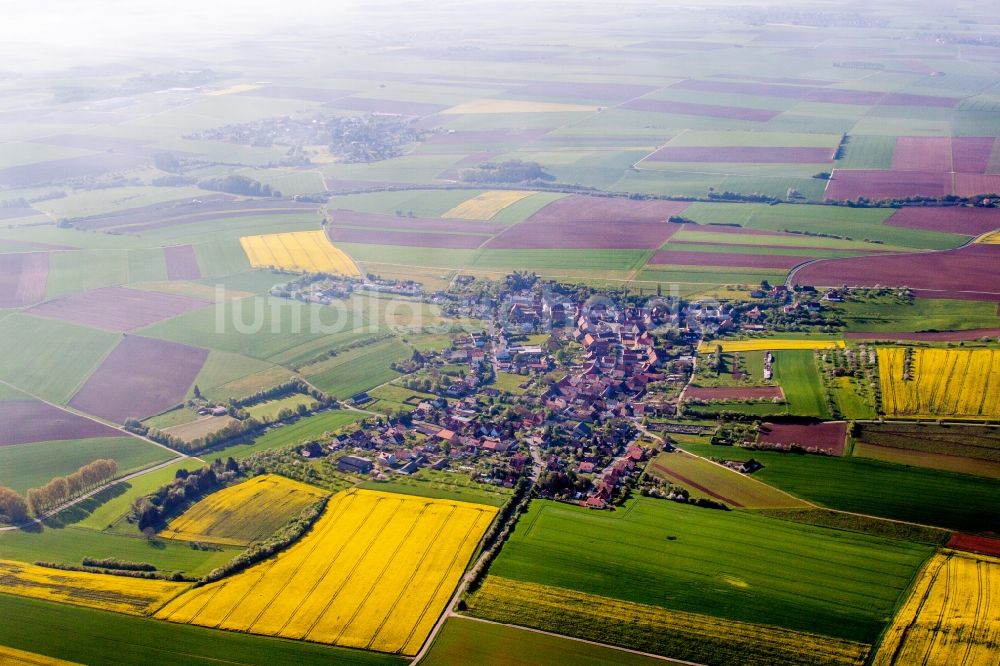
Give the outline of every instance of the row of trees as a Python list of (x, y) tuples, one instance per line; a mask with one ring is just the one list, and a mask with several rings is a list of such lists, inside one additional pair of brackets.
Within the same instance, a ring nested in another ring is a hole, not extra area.
[(40, 515), (46, 510), (54, 507), (115, 478), (118, 473), (118, 463), (113, 459), (99, 459), (83, 466), (69, 475), (62, 477), (56, 477), (40, 488), (29, 489), (27, 493), (27, 505), (35, 515)]

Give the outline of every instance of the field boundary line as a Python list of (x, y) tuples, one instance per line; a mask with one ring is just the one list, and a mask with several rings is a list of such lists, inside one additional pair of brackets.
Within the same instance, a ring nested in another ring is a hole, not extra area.
[(686, 666), (708, 666), (702, 663), (677, 659), (633, 649), (576, 637), (565, 635), (525, 626), (498, 622), (469, 615), (449, 612), (447, 617), (454, 617), (482, 623), (515, 628), (535, 633), (573, 641), (585, 644), (617, 650), (662, 661), (671, 664), (680, 664)]

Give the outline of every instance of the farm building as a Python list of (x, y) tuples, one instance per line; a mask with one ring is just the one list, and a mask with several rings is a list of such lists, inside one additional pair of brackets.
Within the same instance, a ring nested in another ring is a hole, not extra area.
[(363, 474), (369, 474), (373, 468), (373, 463), (366, 459), (354, 456), (344, 456), (338, 461), (337, 468), (339, 472)]

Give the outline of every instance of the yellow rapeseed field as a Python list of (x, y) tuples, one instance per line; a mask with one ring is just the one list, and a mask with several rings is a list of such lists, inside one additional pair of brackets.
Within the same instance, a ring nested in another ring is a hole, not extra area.
[(717, 345), (721, 344), (725, 353), (736, 352), (763, 351), (803, 350), (843, 348), (847, 345), (843, 340), (820, 340), (786, 339), (775, 338), (771, 339), (727, 340), (703, 341), (699, 347), (699, 353), (714, 353)]
[(191, 591), (171, 601), (156, 617), (177, 622), (412, 655), (420, 648), (452, 594), (476, 546), (497, 511), (491, 506), (354, 489), (336, 495), (310, 533), (293, 547), (237, 575)]
[(889, 416), (927, 418), (950, 417), (972, 419), (992, 419), (1000, 416), (1000, 350), (974, 349), (913, 348), (909, 379), (904, 378), (906, 347), (882, 347), (877, 350), (884, 412)]
[(258, 268), (275, 267), (292, 271), (332, 273), (351, 276), (360, 276), (360, 271), (348, 255), (331, 243), (323, 231), (295, 232), (241, 237), (240, 242), (252, 266)]
[(873, 666), (889, 666), (913, 664), (939, 664), (976, 666), (997, 663), (997, 650), (1000, 643), (1000, 559), (947, 551), (933, 557), (925, 567), (910, 596), (886, 634), (873, 662)]
[(869, 651), (869, 645), (784, 629), (719, 618), (579, 592), (569, 589), (519, 581), (490, 575), (470, 601), (470, 607), (483, 617), (532, 626), (536, 618), (544, 623), (565, 621), (568, 625), (578, 627), (592, 625), (599, 626), (610, 618), (612, 622), (641, 627), (651, 633), (663, 633), (700, 639), (714, 639), (734, 644), (747, 643), (763, 643), (773, 647), (776, 653), (782, 653), (795, 663), (863, 664)]
[(278, 475), (266, 474), (220, 490), (199, 501), (170, 523), (159, 535), (164, 538), (192, 542), (205, 542), (226, 545), (244, 545), (269, 536), (305, 508), (327, 493), (317, 488)]
[(0, 587), (5, 593), (137, 615), (147, 614), (154, 611), (167, 601), (189, 587), (189, 584), (74, 571), (67, 571), (6, 560), (0, 560)]
[(985, 244), (1000, 244), (1000, 230), (995, 230), (984, 234), (977, 238), (975, 242)]
[(533, 194), (531, 191), (488, 191), (467, 200), (463, 202), (441, 215), (442, 218), (455, 218), (475, 220), (490, 220), (505, 208)]
[(48, 656), (16, 649), (0, 645), (0, 666), (74, 666), (78, 662), (72, 662)]

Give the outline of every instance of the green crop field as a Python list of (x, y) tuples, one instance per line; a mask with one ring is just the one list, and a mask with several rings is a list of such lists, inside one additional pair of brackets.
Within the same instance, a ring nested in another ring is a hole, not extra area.
[(841, 313), (847, 331), (884, 332), (898, 332), (934, 330), (959, 330), (981, 328), (999, 328), (1000, 324), (996, 306), (990, 302), (965, 300), (933, 299), (913, 299), (902, 301), (894, 297), (885, 296), (867, 299), (849, 300), (835, 305), (836, 310)]
[(721, 456), (735, 460), (755, 459), (763, 464), (763, 469), (755, 473), (759, 479), (797, 496), (829, 508), (971, 532), (987, 531), (994, 528), (993, 517), (1000, 509), (1000, 480), (906, 466), (861, 458), (802, 455), (763, 451), (744, 451), (707, 445), (687, 444), (686, 449), (703, 456)]
[(490, 569), (491, 575), (577, 590), (581, 592), (736, 620), (772, 625), (863, 642), (874, 641), (923, 560), (933, 551), (928, 547), (769, 519), (753, 513), (720, 511), (681, 505), (669, 501), (640, 498), (631, 502), (624, 512), (601, 513), (544, 501), (534, 501)]
[(76, 390), (118, 342), (119, 338), (116, 334), (21, 314), (0, 318), (0, 338), (8, 349), (16, 349), (17, 353), (6, 353), (0, 356), (0, 379), (48, 400), (60, 403), (67, 402)]
[(830, 418), (829, 412), (815, 359), (811, 350), (775, 351), (774, 378), (781, 386), (785, 394), (789, 413), (795, 415), (822, 418)]
[(474, 663), (483, 666), (507, 666), (511, 664), (572, 664), (578, 666), (603, 666), (614, 663), (623, 666), (660, 666), (677, 662), (644, 656), (608, 647), (595, 645), (516, 627), (495, 624), (459, 617), (452, 617), (447, 620), (429, 652), (421, 663), (430, 666), (453, 666), (460, 663)]
[(753, 479), (708, 460), (681, 451), (660, 453), (647, 468), (647, 473), (668, 481), (672, 484), (687, 489), (692, 498), (706, 497), (723, 502), (734, 508), (766, 508), (805, 507), (806, 503), (757, 480)]
[(242, 633), (219, 631), (61, 604), (0, 594), (0, 611), (5, 619), (0, 625), (0, 644), (69, 661), (88, 664), (168, 666), (181, 663), (202, 666), (211, 666), (221, 663), (250, 666), (270, 666), (274, 664), (386, 666), (407, 663), (401, 658), (384, 654), (317, 645), (312, 643), (255, 636)]
[(439, 471), (431, 469), (423, 469), (413, 475), (405, 476), (399, 475), (388, 481), (364, 481), (359, 487), (374, 490), (433, 498), (454, 500), (486, 504), (501, 507), (509, 498), (513, 491), (501, 486), (492, 486), (468, 479), (468, 475), (457, 471)]
[(887, 136), (877, 136), (855, 135), (851, 134), (848, 138), (844, 155), (836, 164), (837, 168), (846, 169), (891, 169), (893, 153), (895, 148), (895, 137)]
[(104, 287), (129, 283), (129, 272), (130, 264), (128, 252), (119, 250), (80, 250), (78, 251), (54, 253), (50, 255), (48, 280), (46, 284), (46, 298), (55, 298), (69, 294)]
[(235, 444), (220, 450), (213, 450), (210, 455), (224, 459), (230, 455), (238, 459), (262, 451), (299, 444), (322, 436), (327, 432), (332, 432), (344, 426), (364, 418), (367, 414), (352, 411), (332, 410), (301, 418), (293, 423), (275, 427), (248, 444)]
[(265, 422), (275, 420), (282, 411), (288, 409), (294, 411), (301, 405), (310, 406), (318, 404), (313, 397), (302, 393), (293, 393), (293, 394), (276, 399), (264, 401), (245, 408), (252, 418)]
[(213, 350), (209, 354), (194, 383), (204, 395), (208, 395), (215, 389), (229, 383), (234, 382), (254, 374), (266, 372), (276, 367), (271, 364), (238, 354)]
[[(177, 472), (182, 469), (190, 471), (204, 466), (198, 460), (187, 458), (129, 480), (118, 483), (77, 505), (68, 514), (60, 514), (60, 521), (79, 527), (100, 531), (113, 527), (116, 523), (123, 522), (134, 500), (142, 496), (150, 494), (174, 479)], [(134, 534), (135, 526), (127, 525), (120, 525), (120, 531), (127, 534)]]
[(345, 351), (328, 360), (302, 368), (301, 372), (311, 383), (334, 397), (345, 399), (357, 393), (369, 390), (398, 377), (399, 373), (389, 367), (391, 363), (408, 359), (411, 355), (411, 349), (406, 345), (395, 338)]
[(174, 456), (169, 451), (148, 442), (132, 437), (112, 437), (32, 443), (0, 447), (0, 485), (5, 485), (23, 493), (29, 488), (40, 487), (55, 477), (68, 475), (84, 465), (101, 458), (110, 458), (116, 460), (121, 475), (167, 460)]
[(242, 353), (264, 361), (309, 343), (330, 341), (331, 347), (339, 340), (352, 336), (354, 323), (353, 314), (347, 308), (339, 310), (274, 298), (246, 298), (228, 302), (222, 307), (197, 310), (141, 330), (143, 335), (234, 353)]
[(0, 533), (0, 558), (27, 562), (42, 561), (74, 565), (79, 565), (84, 557), (103, 558), (112, 557), (130, 561), (147, 562), (164, 571), (181, 571), (193, 576), (203, 576), (233, 558), (241, 550), (232, 548), (210, 551), (192, 549), (189, 544), (174, 543), (163, 540), (145, 540), (136, 526), (129, 526), (128, 534), (124, 533), (101, 532), (79, 527), (55, 527), (47, 526), (38, 531), (17, 531)]

